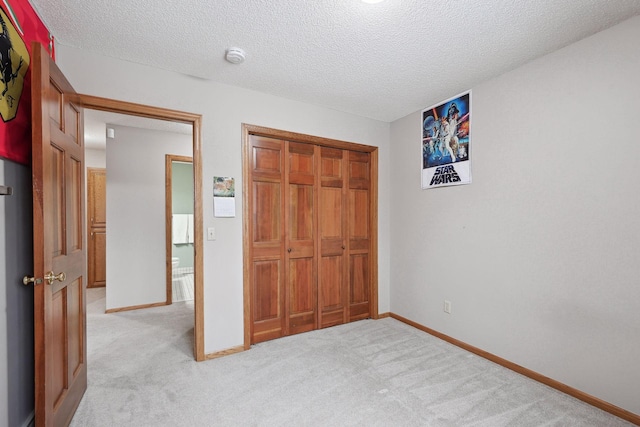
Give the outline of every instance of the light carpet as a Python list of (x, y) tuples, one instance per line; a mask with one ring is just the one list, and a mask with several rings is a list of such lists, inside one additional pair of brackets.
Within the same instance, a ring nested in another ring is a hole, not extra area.
[(625, 421), (465, 351), (393, 319), (366, 320), (262, 343), (245, 352), (200, 363), (193, 361), (193, 303), (178, 303), (170, 306), (104, 315), (104, 290), (91, 289), (88, 301), (88, 389), (71, 424), (75, 426), (445, 426), (613, 426), (632, 426)]

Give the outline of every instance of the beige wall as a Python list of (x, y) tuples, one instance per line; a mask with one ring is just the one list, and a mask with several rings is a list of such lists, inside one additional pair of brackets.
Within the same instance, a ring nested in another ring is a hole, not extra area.
[(111, 125), (115, 132), (115, 137), (107, 140), (106, 161), (108, 165), (107, 180), (107, 264), (106, 309), (112, 309), (157, 303), (166, 301), (166, 245), (165, 212), (165, 154), (192, 156), (192, 135)]
[(85, 149), (85, 167), (87, 168), (91, 167), (92, 168), (106, 168), (106, 150), (92, 149)]
[[(636, 413), (640, 413), (640, 285), (640, 248), (639, 145), (636, 124), (640, 119), (640, 18), (636, 17), (617, 26), (472, 88), (472, 185), (425, 190), (420, 190), (420, 159), (421, 117), (419, 111), (391, 124), (391, 168), (396, 186), (392, 194), (391, 257), (391, 311)], [(452, 315), (443, 313), (443, 300), (452, 301)]]

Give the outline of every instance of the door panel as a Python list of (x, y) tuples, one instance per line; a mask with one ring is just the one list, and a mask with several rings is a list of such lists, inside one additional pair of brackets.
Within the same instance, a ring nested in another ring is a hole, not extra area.
[(313, 198), (314, 194), (313, 187), (309, 185), (304, 185), (290, 184), (289, 189), (290, 199), (289, 197), (290, 215), (290, 233), (289, 237), (291, 241), (306, 241), (313, 240)]
[(370, 279), (370, 259), (369, 254), (371, 249), (370, 218), (370, 153), (363, 153), (349, 152), (349, 166), (348, 170), (349, 176), (349, 222), (348, 226), (349, 232), (349, 320), (353, 321), (366, 318), (371, 316)]
[(364, 318), (369, 317), (369, 259), (367, 254), (361, 255), (352, 255), (350, 259), (350, 320), (352, 321)]
[(321, 196), (320, 197), (322, 209), (322, 214), (320, 219), (321, 231), (321, 238), (326, 240), (335, 239), (343, 240), (343, 229), (342, 218), (344, 214), (343, 203), (343, 195), (342, 186), (337, 188), (331, 187), (324, 187), (324, 184), (320, 191)]
[(321, 284), (323, 308), (326, 309), (335, 309), (340, 307), (342, 303), (342, 290), (340, 286), (342, 282), (342, 274), (343, 266), (341, 253), (339, 256), (322, 256), (322, 275)]
[(270, 140), (267, 138), (254, 137), (253, 156), (253, 173), (255, 177), (261, 174), (267, 175), (277, 175), (273, 178), (279, 177), (282, 171), (282, 161), (281, 150), (279, 142)]
[(288, 266), (288, 285), (286, 290), (285, 301), (289, 301), (287, 307), (287, 335), (316, 329), (317, 284), (316, 279), (315, 240), (316, 227), (315, 196), (316, 166), (315, 147), (311, 145), (287, 142), (287, 158), (285, 179), (288, 204), (289, 208), (286, 213), (285, 222), (287, 228), (285, 261)]
[(282, 240), (281, 220), (282, 216), (281, 203), (282, 205), (281, 190), (281, 184), (272, 182), (255, 182), (253, 191), (254, 197), (254, 205), (256, 212), (253, 219), (255, 232), (254, 239), (254, 244), (269, 243), (279, 245)]
[(349, 151), (349, 182), (350, 188), (369, 189), (370, 187), (370, 154), (351, 151)]
[(319, 293), (320, 321), (320, 327), (327, 327), (347, 322), (347, 265), (345, 261), (347, 240), (346, 231), (347, 226), (346, 177), (346, 151), (332, 148), (322, 147), (320, 151), (321, 155), (319, 208), (320, 212), (319, 224), (320, 252), (319, 282), (321, 289)]
[(53, 224), (53, 232), (52, 251), (51, 256), (56, 256), (63, 255), (65, 252), (64, 226), (64, 201), (63, 197), (64, 173), (64, 152), (60, 149), (52, 145), (51, 147), (52, 173), (51, 177), (52, 183), (51, 190), (52, 194), (51, 217)]
[(282, 280), (281, 263), (278, 259), (269, 261), (258, 261), (254, 263), (253, 274), (253, 280), (254, 310), (253, 317), (255, 342), (258, 342), (282, 336), (283, 325), (282, 325), (283, 319), (281, 305), (281, 285)]
[(346, 309), (344, 284), (347, 282), (343, 279), (345, 268), (341, 249), (339, 256), (327, 256), (323, 254), (321, 258), (321, 265), (320, 269), (321, 273), (320, 280), (321, 291), (319, 298), (321, 301), (321, 328), (345, 323), (345, 317)]
[(252, 136), (249, 149), (251, 154), (249, 166), (251, 170), (251, 189), (252, 195), (249, 208), (252, 213), (251, 220), (252, 224), (250, 237), (252, 253), (250, 277), (252, 294), (251, 327), (251, 344), (283, 336), (285, 332), (284, 281), (283, 261), (284, 227), (282, 222), (284, 214), (284, 192), (283, 188), (284, 166), (283, 145), (282, 141), (256, 136)]
[(72, 104), (66, 103), (64, 104), (65, 118), (65, 132), (68, 137), (74, 142), (79, 145), (82, 143), (78, 136), (82, 130), (78, 128), (81, 121), (81, 110)]
[(254, 263), (254, 274), (255, 282), (254, 291), (256, 298), (257, 304), (255, 304), (254, 320), (258, 322), (267, 320), (276, 319), (280, 316), (280, 308), (278, 303), (279, 297), (279, 289), (277, 285), (279, 283), (280, 271), (279, 260), (272, 261), (262, 261)]
[(82, 213), (84, 208), (84, 180), (83, 176), (84, 150), (82, 136), (82, 109), (72, 101), (74, 90), (39, 44), (33, 44), (32, 90), (32, 149), (34, 244), (34, 306), (35, 342), (35, 421), (37, 426), (63, 426), (68, 425), (86, 389), (86, 317), (85, 284), (86, 264), (84, 243), (85, 239)]
[(74, 376), (76, 376), (79, 369), (81, 369), (84, 361), (83, 352), (83, 330), (84, 326), (82, 322), (83, 320), (79, 314), (82, 312), (83, 297), (82, 290), (82, 284), (78, 279), (69, 285), (66, 290), (67, 294), (67, 324), (71, 333), (67, 334), (69, 341), (68, 345), (69, 357), (68, 366)]
[(66, 357), (65, 341), (67, 333), (66, 328), (66, 305), (67, 301), (66, 296), (66, 289), (53, 294), (51, 310), (52, 312), (52, 322), (54, 334), (52, 340), (51, 352), (52, 354), (53, 366), (62, 367), (52, 372), (52, 386), (51, 391), (54, 409), (57, 407), (68, 386), (68, 365), (66, 362)]
[(88, 189), (88, 208), (89, 222), (91, 227), (106, 228), (106, 169), (102, 168), (87, 168), (87, 172), (88, 181), (87, 185)]
[(309, 331), (315, 329), (315, 284), (313, 261), (312, 257), (290, 260), (289, 265), (289, 309), (290, 322), (289, 327), (289, 333), (292, 334)]
[(350, 239), (368, 239), (369, 235), (369, 194), (367, 190), (351, 189), (349, 199), (350, 197)]
[(98, 228), (91, 231), (88, 243), (89, 247), (88, 266), (88, 270), (89, 282), (88, 287), (100, 287), (106, 285), (106, 229), (102, 228)]
[(254, 263), (254, 291), (256, 298), (257, 304), (255, 304), (254, 320), (258, 322), (280, 318), (279, 296), (280, 292), (278, 285), (280, 278), (280, 263), (278, 259), (272, 261), (260, 261)]
[(67, 228), (70, 234), (69, 239), (71, 252), (82, 250), (82, 240), (83, 236), (82, 227), (83, 223), (82, 218), (82, 190), (83, 176), (82, 161), (72, 157), (70, 159), (69, 175), (66, 178), (69, 183), (69, 192), (67, 202)]

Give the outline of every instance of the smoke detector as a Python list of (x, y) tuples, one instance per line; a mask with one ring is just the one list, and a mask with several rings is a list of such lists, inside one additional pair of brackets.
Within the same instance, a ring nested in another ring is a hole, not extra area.
[(241, 49), (236, 47), (232, 47), (232, 48), (227, 49), (225, 59), (229, 62), (233, 64), (239, 64), (245, 61), (245, 52)]

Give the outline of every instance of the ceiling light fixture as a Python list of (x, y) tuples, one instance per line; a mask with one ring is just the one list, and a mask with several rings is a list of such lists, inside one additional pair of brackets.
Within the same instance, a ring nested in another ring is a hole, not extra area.
[(229, 62), (233, 64), (239, 64), (245, 61), (245, 52), (241, 49), (236, 47), (232, 47), (232, 48), (227, 49), (225, 59)]

